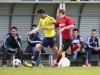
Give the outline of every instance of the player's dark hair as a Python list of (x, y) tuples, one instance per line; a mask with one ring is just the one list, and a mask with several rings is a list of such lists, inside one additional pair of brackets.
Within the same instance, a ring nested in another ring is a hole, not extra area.
[(41, 9), (38, 9), (37, 13), (41, 13), (40, 14), (44, 13), (45, 15), (45, 10), (43, 8), (39, 8)]
[(37, 27), (37, 25), (35, 24), (33, 24), (32, 27)]
[(92, 29), (92, 33), (93, 32), (95, 31), (96, 32), (98, 31), (96, 29)]
[(79, 32), (79, 31), (76, 27), (75, 29), (74, 27), (73, 32), (75, 31)]
[(65, 14), (65, 10), (62, 8), (57, 10), (60, 12), (58, 13), (62, 13), (64, 15)]
[(18, 30), (17, 27), (13, 26), (12, 28), (11, 26), (11, 31), (13, 29)]

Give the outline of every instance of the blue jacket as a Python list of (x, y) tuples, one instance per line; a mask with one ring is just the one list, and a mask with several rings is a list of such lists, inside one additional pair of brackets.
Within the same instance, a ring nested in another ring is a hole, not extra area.
[(33, 34), (27, 38), (28, 43), (30, 46), (34, 46), (34, 48), (36, 44), (41, 42), (43, 38), (38, 31), (36, 34)]
[(97, 46), (97, 48), (98, 46), (100, 50), (100, 41), (99, 37), (96, 36), (95, 39), (91, 39), (93, 38), (90, 36), (87, 38), (88, 48), (92, 48)]
[[(39, 32), (35, 33), (37, 34), (33, 34), (27, 38), (28, 44), (27, 49), (26, 47), (25, 53), (29, 53), (32, 52), (32, 48), (36, 46), (36, 44), (40, 43), (41, 42), (43, 38)], [(42, 49), (42, 52), (45, 53), (45, 51), (46, 50)]]
[(6, 48), (9, 50), (14, 51), (15, 48), (21, 48), (22, 46), (22, 39), (20, 35), (18, 34), (16, 34), (16, 35), (18, 39), (18, 41), (15, 41), (14, 37), (10, 34), (12, 33), (8, 33), (5, 37), (4, 39), (4, 43), (1, 47), (1, 51), (2, 51)]

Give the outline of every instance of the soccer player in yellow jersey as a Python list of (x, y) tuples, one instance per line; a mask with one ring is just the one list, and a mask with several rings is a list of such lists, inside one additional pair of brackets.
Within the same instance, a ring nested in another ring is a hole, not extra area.
[(45, 36), (43, 40), (42, 39), (41, 43), (36, 46), (36, 51), (34, 55), (34, 57), (32, 63), (32, 67), (33, 67), (39, 55), (39, 51), (42, 49), (44, 48), (42, 47), (46, 47), (50, 46), (53, 51), (53, 52), (57, 54), (58, 53), (58, 49), (55, 42), (56, 38), (55, 37), (56, 34), (55, 29), (52, 29), (55, 27), (53, 23), (51, 23), (55, 21), (56, 20), (52, 17), (47, 15), (46, 14), (44, 9), (40, 9), (37, 11), (39, 18), (40, 16), (40, 20), (37, 28), (32, 31), (28, 33), (27, 32), (27, 36), (29, 36), (33, 33), (38, 31), (39, 29), (43, 29), (44, 30), (44, 34)]

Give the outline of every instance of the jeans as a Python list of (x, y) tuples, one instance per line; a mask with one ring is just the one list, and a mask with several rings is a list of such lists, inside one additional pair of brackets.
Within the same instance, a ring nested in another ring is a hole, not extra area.
[[(39, 56), (37, 60), (37, 63), (38, 65), (41, 64), (41, 53), (40, 51)], [(34, 54), (36, 51), (35, 47), (32, 48), (33, 52), (33, 57), (34, 55)]]
[(92, 52), (94, 54), (99, 54), (99, 62), (100, 60), (100, 49), (97, 51), (93, 50), (95, 49), (89, 48), (87, 52), (87, 60), (88, 60), (87, 64), (90, 63), (91, 63), (91, 56)]
[[(8, 51), (10, 53), (14, 53), (14, 51), (11, 51), (5, 48), (3, 51), (3, 56), (2, 61), (2, 65), (7, 65), (6, 59), (7, 61), (7, 57)], [(23, 64), (22, 51), (21, 49), (18, 49), (18, 54), (17, 52), (18, 58), (19, 59), (20, 59), (22, 64)]]

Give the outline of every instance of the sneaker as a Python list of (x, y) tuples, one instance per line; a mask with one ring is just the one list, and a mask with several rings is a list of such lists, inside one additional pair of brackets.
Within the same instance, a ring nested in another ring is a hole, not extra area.
[(87, 67), (91, 67), (91, 66), (90, 62), (88, 65), (87, 63)]
[(83, 64), (83, 67), (85, 67), (87, 66)]
[(33, 66), (34, 65), (26, 62), (25, 61), (25, 65), (28, 67), (32, 68)]
[(50, 67), (54, 68), (58, 66), (59, 65), (55, 64)]
[(33, 56), (30, 58), (33, 59), (35, 57)]
[(32, 66), (29, 67), (32, 68), (34, 67), (34, 63), (32, 63)]
[(3, 65), (3, 67), (7, 67), (7, 65)]
[(41, 64), (39, 64), (38, 67), (45, 67)]

